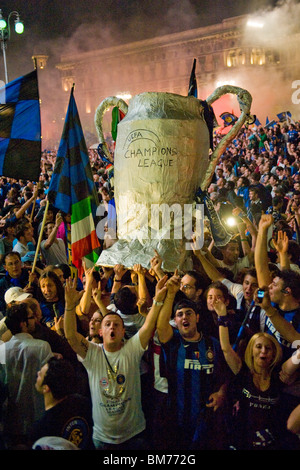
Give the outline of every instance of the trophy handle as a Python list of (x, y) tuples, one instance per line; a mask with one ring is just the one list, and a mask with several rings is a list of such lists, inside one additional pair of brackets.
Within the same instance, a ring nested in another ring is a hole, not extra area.
[(98, 136), (100, 145), (102, 146), (102, 149), (109, 160), (112, 161), (112, 158), (105, 140), (103, 130), (103, 117), (106, 112), (112, 107), (117, 107), (125, 114), (127, 114), (128, 106), (126, 102), (120, 98), (115, 96), (111, 96), (103, 100), (96, 109), (94, 121)]
[(228, 134), (224, 136), (212, 154), (209, 166), (204, 180), (201, 186), (203, 190), (207, 189), (213, 176), (213, 174), (220, 158), (227, 146), (235, 137), (245, 122), (254, 118), (250, 115), (250, 111), (252, 100), (251, 94), (246, 90), (239, 87), (229, 85), (225, 85), (217, 88), (205, 101), (210, 105), (222, 96), (226, 94), (233, 94), (237, 95), (237, 99), (240, 107), (241, 115), (228, 133)]

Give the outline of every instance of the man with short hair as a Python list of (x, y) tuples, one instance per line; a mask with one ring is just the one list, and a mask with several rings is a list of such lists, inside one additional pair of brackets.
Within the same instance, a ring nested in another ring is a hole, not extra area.
[(32, 288), (31, 290), (26, 287), (29, 281), (29, 274), (28, 270), (23, 267), (20, 254), (17, 252), (10, 252), (5, 255), (3, 264), (6, 272), (5, 275), (0, 278), (0, 312), (5, 316), (6, 304), (4, 298), (6, 291), (11, 287), (17, 286), (28, 292), (32, 293)]
[(124, 343), (125, 327), (122, 319), (116, 312), (111, 312), (104, 316), (99, 333), (103, 339), (103, 344), (101, 345), (90, 342), (76, 331), (76, 316), (75, 312), (76, 304), (79, 300), (74, 279), (66, 279), (65, 294), (66, 302), (64, 320), (65, 335), (72, 347), (79, 357), (87, 371), (89, 379), (93, 409), (93, 439), (96, 449), (132, 449), (145, 449), (146, 445), (143, 434), (146, 427), (145, 417), (142, 410), (141, 399), (140, 364), (143, 355), (154, 332), (156, 321), (166, 293), (165, 284), (167, 280), (167, 275), (157, 283), (156, 292), (152, 306), (146, 317), (145, 322), (134, 336)]
[(31, 434), (32, 444), (42, 437), (51, 436), (57, 436), (66, 439), (76, 445), (79, 449), (90, 450), (94, 448), (92, 441), (92, 431), (93, 425), (90, 399), (77, 393), (76, 382), (76, 374), (72, 365), (69, 361), (53, 357), (41, 368), (37, 375), (35, 386), (36, 390), (43, 396), (45, 408), (45, 412), (42, 418), (34, 423), (33, 430)]
[[(174, 307), (175, 314), (174, 318), (175, 328), (170, 323), (175, 296), (180, 286), (180, 279), (176, 274), (167, 282), (167, 294), (157, 322), (157, 331), (159, 340), (162, 346), (163, 352), (165, 375), (168, 380), (168, 390), (170, 407), (169, 415), (172, 422), (170, 428), (170, 445), (177, 450), (199, 449), (206, 450), (218, 447), (222, 440), (222, 428), (216, 414), (210, 411), (216, 411), (223, 403), (225, 378), (227, 368), (218, 340), (212, 337), (204, 335), (197, 327), (199, 320), (199, 315), (196, 309), (195, 303), (188, 299), (182, 299)], [(219, 440), (217, 445), (214, 432), (218, 432)]]
[(36, 391), (35, 386), (36, 377), (37, 373), (41, 368), (53, 355), (49, 344), (45, 341), (34, 339), (31, 334), (35, 327), (35, 316), (28, 310), (26, 305), (16, 303), (8, 307), (5, 321), (7, 327), (11, 332), (13, 336), (10, 340), (0, 345), (1, 374), (7, 387), (7, 405), (4, 409), (4, 416), (3, 420), (4, 430), (4, 434), (9, 450), (21, 445), (28, 446), (29, 442), (29, 436), (33, 423), (42, 416), (43, 410), (43, 401)]
[(194, 270), (190, 270), (185, 273), (180, 282), (180, 290), (185, 294), (187, 298), (195, 302), (199, 302), (202, 295), (207, 286), (207, 282), (201, 274)]

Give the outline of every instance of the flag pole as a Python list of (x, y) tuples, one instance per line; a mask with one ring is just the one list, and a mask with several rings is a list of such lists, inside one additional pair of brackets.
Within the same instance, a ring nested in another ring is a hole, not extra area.
[[(31, 274), (34, 272), (36, 264), (39, 251), (41, 242), (42, 241), (43, 233), (47, 215), (49, 204), (49, 200), (47, 200), (44, 213), (41, 229), (39, 235), (37, 246), (36, 248), (35, 255), (32, 267)], [(29, 285), (30, 287), (31, 283), (29, 280)]]

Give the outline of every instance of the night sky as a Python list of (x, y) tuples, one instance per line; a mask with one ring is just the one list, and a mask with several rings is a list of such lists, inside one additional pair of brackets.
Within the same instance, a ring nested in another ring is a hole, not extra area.
[[(25, 26), (25, 32), (21, 37), (13, 31), (13, 21), (11, 21), (12, 32), (7, 51), (7, 60), (10, 80), (32, 69), (31, 53), (36, 52), (49, 54), (50, 60), (57, 63), (60, 55), (63, 51), (78, 52), (110, 46), (190, 29), (220, 22), (225, 18), (253, 12), (263, 8), (269, 8), (278, 3), (270, 0), (254, 0), (248, 1), (230, 0), (99, 0), (79, 1), (67, 0), (0, 0), (0, 8), (5, 19), (12, 10), (18, 11)], [(0, 80), (3, 74), (3, 62), (0, 56)]]

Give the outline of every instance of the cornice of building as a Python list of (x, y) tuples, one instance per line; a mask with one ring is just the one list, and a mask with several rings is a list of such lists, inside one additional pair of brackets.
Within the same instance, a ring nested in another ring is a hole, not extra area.
[(206, 41), (215, 38), (220, 39), (226, 37), (238, 37), (240, 34), (241, 26), (244, 25), (248, 17), (247, 15), (243, 15), (224, 20), (220, 23), (184, 31), (165, 35), (152, 38), (109, 47), (76, 54), (67, 54), (61, 56), (61, 61), (57, 66), (58, 69), (63, 70), (73, 68), (75, 64), (82, 63), (91, 59), (96, 60), (99, 58), (112, 57), (116, 58), (128, 54), (135, 54), (156, 48), (165, 47), (173, 47), (180, 44), (197, 41)]

